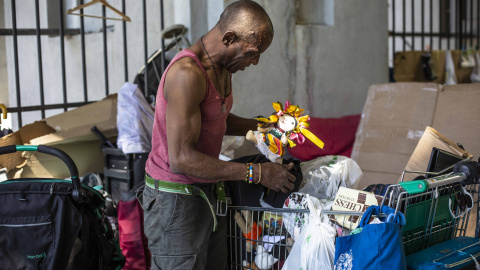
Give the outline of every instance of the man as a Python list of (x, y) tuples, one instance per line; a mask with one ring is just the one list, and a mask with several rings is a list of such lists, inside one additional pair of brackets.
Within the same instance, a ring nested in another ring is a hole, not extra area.
[(221, 181), (249, 181), (253, 184), (260, 184), (273, 190), (285, 192), (293, 189), (295, 177), (287, 171), (292, 168), (294, 164), (282, 165), (274, 163), (256, 164), (245, 164), (218, 160), (223, 135), (245, 135), (247, 131), (256, 128), (256, 120), (242, 118), (229, 113), (233, 102), (231, 74), (244, 69), (252, 64), (257, 65), (261, 55), (271, 44), (273, 37), (273, 26), (265, 10), (255, 2), (243, 0), (229, 5), (222, 14), (217, 25), (189, 48), (179, 53), (165, 70), (157, 93), (155, 117), (152, 138), (152, 148), (146, 167), (146, 185), (143, 196), (143, 203), (145, 219), (145, 231), (152, 256), (152, 269), (214, 269), (225, 270), (227, 253), (226, 238), (226, 218), (215, 214), (222, 209), (217, 209), (217, 195), (221, 200), (222, 188)]

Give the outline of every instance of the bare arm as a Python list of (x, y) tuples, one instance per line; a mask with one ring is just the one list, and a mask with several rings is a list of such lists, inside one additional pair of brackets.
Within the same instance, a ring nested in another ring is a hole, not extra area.
[(230, 113), (227, 118), (227, 126), (226, 135), (243, 136), (245, 136), (248, 131), (251, 130), (257, 130), (257, 121), (253, 119), (247, 118), (243, 118)]
[[(201, 124), (201, 115), (200, 104), (205, 96), (207, 86), (202, 71), (192, 63), (181, 60), (171, 67), (167, 75), (164, 88), (164, 94), (167, 100), (167, 112), (166, 112), (168, 151), (171, 169), (173, 173), (187, 175), (203, 179), (217, 181), (223, 181), (244, 180), (247, 168), (246, 164), (222, 161), (217, 158), (206, 155), (197, 151), (195, 147), (200, 136)], [(276, 191), (287, 191), (293, 189), (295, 177), (287, 171), (294, 165), (281, 165), (273, 163), (262, 164), (261, 184)], [(259, 181), (259, 167), (257, 163), (254, 167), (254, 180)]]

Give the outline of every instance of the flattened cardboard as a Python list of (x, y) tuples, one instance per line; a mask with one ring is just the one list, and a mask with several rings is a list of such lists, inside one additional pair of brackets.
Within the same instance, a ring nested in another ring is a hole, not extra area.
[(42, 138), (36, 137), (36, 142), (40, 142), (51, 145), (58, 143), (68, 143), (76, 141), (83, 141), (96, 140), (97, 138), (91, 130), (92, 125), (96, 125), (99, 130), (107, 137), (116, 136), (118, 133), (116, 124), (117, 110), (117, 95), (113, 94), (100, 101), (82, 106), (70, 111), (44, 119), (49, 126), (55, 129), (56, 133), (51, 136), (46, 136)]
[(451, 139), (456, 143), (461, 143), (466, 151), (470, 153), (477, 158), (480, 156), (480, 83), (475, 84), (464, 84), (444, 86), (443, 90), (439, 95), (434, 119), (432, 128), (433, 127), (442, 133), (446, 137)]
[[(103, 154), (100, 148), (101, 144), (100, 140), (93, 140), (91, 141), (81, 141), (55, 145), (55, 147), (63, 151), (69, 155), (75, 163), (81, 177), (87, 173), (102, 173), (104, 169), (104, 165)], [(56, 157), (47, 154), (35, 152), (25, 152), (26, 163), (20, 176), (25, 178), (32, 177), (59, 178), (62, 179), (68, 178), (71, 176), (67, 167), (63, 162)]]
[[(48, 134), (54, 133), (56, 131), (54, 129), (47, 125), (45, 121), (38, 121), (31, 124), (24, 126), (18, 131), (0, 138), (0, 146), (15, 145), (19, 145), (30, 144), (30, 140), (36, 137), (41, 136)], [(21, 152), (16, 152), (10, 154), (0, 155), (0, 168), (6, 167), (8, 172), (9, 171), (15, 168), (22, 167), (25, 163), (25, 158), (23, 157)]]
[[(391, 83), (389, 84), (371, 85), (362, 114), (362, 118), (357, 133), (352, 153), (352, 157), (359, 165), (364, 175), (357, 188), (362, 189), (371, 184), (396, 184), (400, 176), (426, 127), (432, 124), (440, 85), (431, 83)], [(391, 176), (396, 174), (396, 178)]]
[[(4, 137), (0, 138), (0, 146), (15, 144), (46, 145), (53, 146), (62, 150), (72, 157), (78, 168), (80, 176), (93, 172), (103, 172), (103, 154), (100, 149), (101, 141), (91, 132), (91, 127), (95, 125), (103, 133), (109, 138), (114, 138), (118, 133), (116, 125), (117, 105), (117, 95), (113, 94), (100, 101), (85, 105), (70, 111), (44, 119), (44, 120), (22, 127), (19, 131)], [(52, 156), (34, 152), (19, 152), (0, 156), (0, 166), (7, 167), (8, 171), (21, 168), (21, 177), (57, 177), (64, 178), (69, 177), (68, 171), (62, 161)]]
[[(392, 83), (394, 84), (371, 85), (363, 112), (352, 154), (352, 158), (356, 161), (362, 170), (364, 175), (358, 186), (359, 190), (371, 184), (397, 184), (404, 169), (419, 171), (425, 171), (428, 165), (428, 160), (433, 146), (454, 153), (460, 151), (456, 146), (457, 141), (462, 144), (470, 156), (478, 157), (480, 153), (480, 141), (478, 137), (480, 130), (480, 84), (463, 84), (446, 86), (429, 83)], [(427, 127), (432, 127), (433, 132), (419, 144), (420, 139), (424, 137), (424, 133)], [(407, 174), (406, 180), (410, 180), (417, 176)]]

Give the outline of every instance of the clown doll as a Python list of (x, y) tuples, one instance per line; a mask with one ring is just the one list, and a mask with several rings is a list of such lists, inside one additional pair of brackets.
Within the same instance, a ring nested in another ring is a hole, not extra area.
[(287, 101), (283, 110), (281, 102), (273, 103), (272, 104), (276, 112), (268, 118), (262, 117), (255, 118), (258, 122), (257, 131), (247, 131), (246, 138), (254, 143), (261, 153), (265, 155), (272, 162), (282, 163), (285, 147), (293, 147), (297, 144), (303, 144), (305, 137), (309, 139), (319, 147), (323, 149), (324, 143), (308, 130), (309, 124), (309, 116), (307, 115), (301, 116), (305, 111), (296, 105), (292, 105)]

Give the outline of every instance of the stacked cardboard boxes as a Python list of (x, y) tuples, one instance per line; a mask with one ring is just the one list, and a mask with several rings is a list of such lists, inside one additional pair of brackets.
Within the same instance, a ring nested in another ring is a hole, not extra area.
[[(446, 86), (432, 83), (390, 83), (390, 84), (371, 85), (357, 132), (352, 157), (360, 166), (364, 175), (357, 188), (361, 189), (371, 184), (387, 184), (398, 183), (401, 176), (427, 127), (432, 127), (453, 142), (462, 144), (466, 151), (477, 157), (480, 155), (480, 141), (478, 137), (480, 130), (480, 84), (466, 84)], [(426, 170), (427, 164), (419, 164), (425, 166), (421, 170)]]

